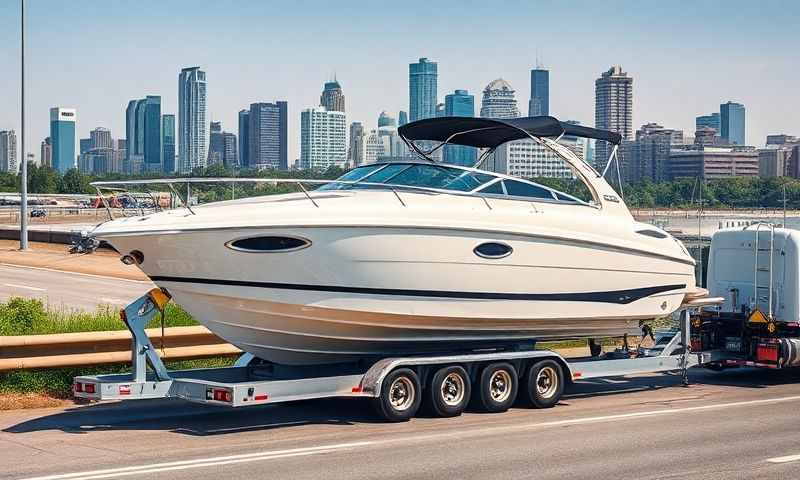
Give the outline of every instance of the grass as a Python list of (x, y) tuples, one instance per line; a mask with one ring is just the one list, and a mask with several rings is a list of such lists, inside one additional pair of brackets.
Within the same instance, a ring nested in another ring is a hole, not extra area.
[[(66, 333), (94, 331), (125, 330), (126, 328), (119, 316), (118, 310), (110, 306), (100, 307), (94, 312), (88, 312), (63, 308), (57, 309), (48, 307), (41, 300), (16, 297), (5, 303), (0, 303), (0, 336)], [(196, 321), (179, 306), (169, 302), (166, 308), (165, 315), (165, 327), (198, 325)], [(158, 317), (151, 322), (150, 327), (155, 327), (161, 325)]]
[[(97, 331), (122, 330), (127, 329), (120, 318), (118, 309), (108, 306), (99, 308), (94, 312), (87, 312), (79, 310), (51, 308), (38, 299), (14, 298), (0, 305), (0, 336), (49, 334)], [(72, 378), (81, 375), (93, 375), (129, 372), (130, 364), (115, 364), (102, 366), (52, 369), (17, 370), (0, 374), (0, 394), (16, 394), (37, 393), (49, 395), (58, 398), (67, 398), (71, 395)], [(168, 369), (204, 368), (230, 365), (235, 360), (228, 358), (213, 358), (199, 360), (167, 362)], [(177, 305), (170, 303), (166, 308), (164, 321), (166, 327), (198, 325), (190, 315)], [(157, 316), (148, 327), (156, 327), (160, 325), (160, 320)]]
[[(84, 375), (97, 375), (130, 372), (130, 364), (115, 364), (102, 366), (49, 369), (17, 370), (0, 374), (0, 395), (34, 393), (45, 394), (57, 398), (71, 398), (73, 377)], [(236, 358), (222, 357), (214, 358), (165, 362), (168, 369), (172, 370), (181, 369), (204, 368), (231, 366)]]

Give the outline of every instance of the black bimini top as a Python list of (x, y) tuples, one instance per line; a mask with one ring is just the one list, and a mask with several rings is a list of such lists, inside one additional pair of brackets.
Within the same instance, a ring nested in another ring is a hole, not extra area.
[(491, 149), (510, 141), (533, 137), (557, 137), (563, 134), (606, 141), (618, 145), (621, 141), (621, 134), (563, 122), (549, 116), (500, 119), (465, 117), (442, 117), (420, 120), (399, 127), (398, 134), (408, 141), (428, 141), (445, 142), (449, 144), (460, 145)]

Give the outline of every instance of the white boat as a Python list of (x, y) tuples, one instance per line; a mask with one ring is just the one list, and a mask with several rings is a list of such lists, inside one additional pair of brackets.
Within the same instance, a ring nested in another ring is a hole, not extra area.
[[(224, 339), (261, 358), (283, 364), (326, 364), (390, 355), (531, 344), (537, 340), (618, 336), (639, 330), (640, 321), (668, 315), (679, 308), (685, 296), (695, 291), (694, 262), (682, 244), (661, 229), (634, 220), (620, 197), (595, 170), (555, 140), (564, 133), (620, 143), (617, 134), (562, 123), (548, 116), (507, 120), (444, 118), (424, 120), (401, 127), (399, 133), (420, 154), (418, 140), (438, 141), (484, 148), (486, 154), (505, 141), (530, 138), (559, 154), (587, 186), (590, 199), (584, 200), (535, 183), (478, 169), (445, 165), (427, 160), (371, 164), (357, 167), (316, 190), (214, 203), (107, 222), (98, 226), (92, 235), (113, 245), (128, 262), (135, 262), (159, 286), (163, 288), (197, 320)], [(181, 185), (185, 178), (154, 181)], [(312, 181), (277, 179), (309, 186)]]

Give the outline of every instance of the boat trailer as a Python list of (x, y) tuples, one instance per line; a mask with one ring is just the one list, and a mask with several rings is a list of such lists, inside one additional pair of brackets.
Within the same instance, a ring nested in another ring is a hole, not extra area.
[(131, 333), (131, 373), (75, 377), (73, 386), (75, 398), (101, 401), (164, 398), (177, 398), (197, 403), (239, 407), (332, 397), (358, 397), (371, 399), (384, 419), (391, 421), (407, 420), (415, 414), (424, 395), (433, 396), (434, 411), (442, 416), (453, 416), (461, 413), (470, 399), (470, 384), (484, 411), (502, 411), (511, 406), (518, 392), (536, 407), (546, 408), (558, 404), (566, 382), (644, 373), (681, 371), (683, 385), (688, 385), (687, 369), (698, 364), (700, 358), (690, 353), (690, 313), (704, 307), (719, 304), (722, 299), (704, 298), (691, 300), (682, 306), (679, 331), (658, 356), (608, 359), (593, 357), (570, 360), (551, 350), (517, 350), (383, 358), (369, 365), (293, 367), (272, 364), (245, 353), (230, 367), (168, 371), (145, 330), (145, 326), (158, 315), (163, 315), (170, 296), (156, 287), (121, 310), (120, 315)]

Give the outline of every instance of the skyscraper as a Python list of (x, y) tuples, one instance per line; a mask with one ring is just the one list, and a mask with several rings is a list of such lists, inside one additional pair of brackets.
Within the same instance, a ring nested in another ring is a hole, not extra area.
[(716, 131), (719, 136), (721, 127), (720, 117), (720, 113), (715, 112), (708, 115), (696, 116), (696, 130), (699, 130), (704, 127), (712, 128)]
[(46, 137), (42, 142), (40, 146), (40, 166), (44, 167), (53, 168), (52, 159), (52, 150), (51, 137)]
[(178, 91), (179, 103), (178, 119), (179, 123), (178, 130), (179, 168), (181, 172), (188, 173), (197, 167), (205, 167), (206, 157), (207, 134), (206, 123), (206, 104), (207, 84), (206, 73), (198, 67), (191, 67), (180, 70)]
[(324, 83), (324, 88), (320, 98), (320, 105), (325, 107), (329, 111), (338, 111), (345, 112), (345, 97), (343, 94), (341, 86), (336, 79), (332, 81)]
[(162, 155), (161, 136), (161, 96), (148, 95), (143, 99), (131, 100), (126, 110), (126, 127), (127, 143), (126, 160), (124, 166), (126, 173), (135, 174), (146, 172), (158, 172), (162, 171), (161, 159)]
[[(595, 128), (615, 132), (621, 134), (623, 140), (631, 140), (632, 136), (633, 90), (633, 79), (619, 66), (613, 66), (607, 71), (602, 73), (600, 78), (595, 81)], [(603, 141), (597, 141), (595, 148), (595, 160), (596, 166), (601, 172), (608, 161), (611, 150), (610, 143)]]
[(413, 63), (409, 64), (409, 80), (410, 120), (411, 122), (427, 118), (434, 118), (436, 113), (437, 98), (438, 64), (430, 61), (426, 58), (420, 58), (418, 63)]
[(223, 132), (223, 144), (224, 148), (223, 163), (226, 168), (237, 168), (239, 163), (238, 159), (237, 144), (237, 136), (233, 133), (227, 132)]
[(92, 148), (91, 143), (91, 138), (83, 138), (79, 139), (79, 152), (78, 150), (79, 155), (85, 153), (91, 149)]
[(305, 109), (301, 113), (301, 146), (300, 167), (306, 169), (324, 170), (332, 166), (344, 167), (346, 163), (346, 152), (347, 148), (346, 135), (346, 120), (344, 112), (328, 111), (323, 107)]
[(487, 85), (483, 91), (482, 104), (481, 106), (480, 117), (487, 118), (512, 118), (519, 117), (519, 111), (517, 107), (517, 102), (515, 98), (515, 91), (504, 79), (498, 78)]
[(223, 163), (224, 151), (224, 139), (221, 126), (221, 122), (210, 122), (209, 147), (207, 165), (210, 165), (218, 163)]
[(365, 163), (365, 131), (363, 125), (359, 122), (354, 122), (350, 124), (349, 134), (348, 162), (351, 167), (358, 166)]
[(17, 159), (17, 138), (14, 130), (7, 131), (0, 131), (0, 171), (14, 173), (14, 174), (18, 173), (19, 167)]
[(392, 129), (392, 130), (396, 128), (396, 123), (394, 118), (389, 115), (385, 110), (380, 112), (377, 123), (379, 131), (381, 128), (388, 129)]
[(646, 179), (653, 181), (665, 181), (671, 179), (670, 162), (670, 153), (673, 145), (679, 145), (683, 143), (683, 131), (665, 128), (655, 123), (648, 123), (637, 130), (633, 141), (623, 141), (621, 148), (623, 153), (622, 177), (629, 182), (639, 182)]
[(238, 116), (238, 154), (239, 166), (246, 169), (249, 165), (249, 110), (244, 109), (239, 111)]
[(175, 172), (175, 115), (171, 114), (164, 114), (161, 119), (162, 125), (161, 131), (162, 133), (162, 161), (163, 171), (166, 173), (171, 173)]
[[(445, 96), (445, 116), (466, 117), (475, 117), (474, 104), (474, 96), (469, 94), (467, 90), (455, 90), (454, 93)], [(443, 155), (443, 161), (447, 163), (465, 166), (471, 166), (475, 164), (477, 157), (477, 149), (468, 146), (456, 145), (445, 145)]]
[(720, 121), (721, 125), (720, 132), (721, 137), (731, 145), (737, 145), (741, 146), (745, 145), (746, 140), (745, 135), (745, 106), (741, 104), (729, 101), (720, 105)]
[[(266, 168), (284, 170), (288, 170), (288, 151), (287, 147), (288, 127), (287, 120), (288, 110), (287, 101), (277, 101), (273, 103), (254, 103), (250, 105), (247, 130), (248, 138), (248, 162), (247, 167), (258, 169)], [(239, 135), (242, 135), (241, 126)]]
[(50, 109), (50, 135), (52, 146), (52, 164), (54, 169), (63, 174), (68, 170), (76, 167), (75, 142), (76, 144), (76, 110), (71, 108), (55, 107)]
[(530, 88), (531, 94), (529, 102), (528, 116), (545, 116), (549, 115), (549, 71), (541, 67), (537, 66), (537, 68), (531, 70), (530, 75)]
[(398, 126), (402, 126), (408, 123), (408, 116), (407, 112), (403, 111), (400, 111), (398, 117)]
[(90, 149), (105, 148), (112, 148), (112, 141), (111, 132), (108, 128), (98, 127), (91, 131), (90, 132)]

